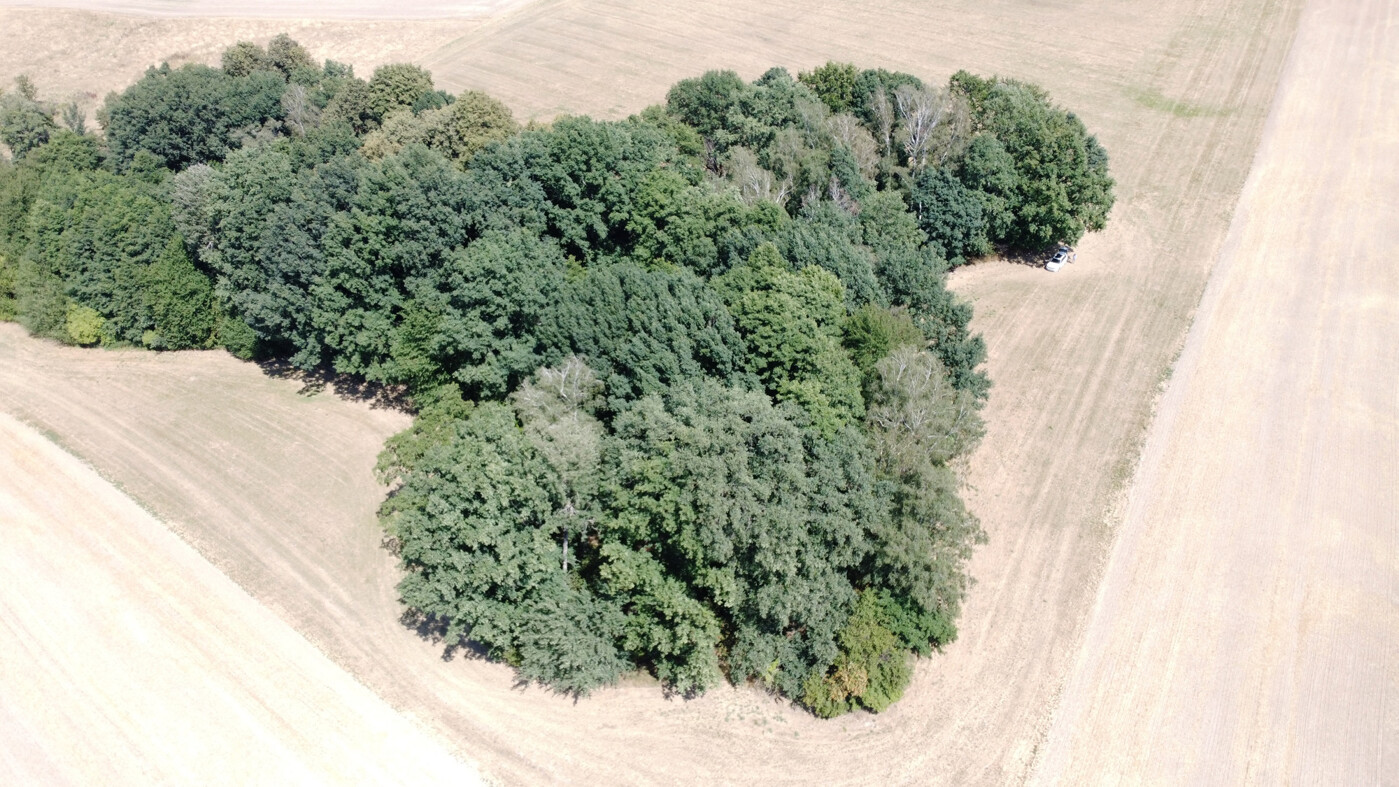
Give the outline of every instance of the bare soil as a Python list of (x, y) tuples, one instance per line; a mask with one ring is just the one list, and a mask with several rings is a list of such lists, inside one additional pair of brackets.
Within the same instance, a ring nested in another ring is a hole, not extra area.
[(451, 758), (446, 749), (354, 679), (93, 470), (9, 415), (0, 414), (0, 665), (0, 781), (9, 784), (181, 783), (210, 784), (374, 783), (378, 784), (481, 783), (475, 770)]
[(42, 425), (152, 508), (229, 575), (392, 705), (432, 725), (490, 774), (507, 782), (1020, 783), (1031, 769), (1065, 678), (1072, 669), (1151, 413), (1228, 230), (1298, 18), (1299, 0), (1174, 0), (1129, 8), (1108, 0), (1061, 3), (954, 0), (932, 2), (654, 4), (631, 0), (532, 3), (481, 22), (456, 41), (420, 58), (448, 88), (482, 88), (505, 99), (523, 119), (573, 111), (615, 118), (662, 99), (668, 84), (712, 67), (732, 67), (750, 79), (776, 62), (797, 70), (832, 58), (911, 71), (937, 81), (958, 68), (1035, 80), (1081, 116), (1111, 152), (1120, 197), (1107, 231), (1081, 242), (1077, 262), (1056, 273), (993, 260), (957, 272), (952, 283), (976, 304), (975, 328), (986, 335), (995, 388), (986, 414), (990, 432), (966, 472), (970, 502), (991, 536), (972, 564), (979, 581), (968, 601), (959, 641), (919, 667), (907, 697), (886, 713), (821, 722), (749, 688), (721, 689), (695, 701), (665, 700), (655, 686), (638, 680), (577, 703), (513, 685), (509, 669), (460, 656), (452, 661), (397, 623), (393, 560), (381, 547), (373, 512), (382, 495), (369, 472), (382, 438), (408, 423), (405, 415), (328, 395), (299, 395), (297, 382), (270, 378), (219, 353), (86, 352), (30, 340), (13, 326), (0, 326), (0, 408)]
[(1218, 264), (1149, 438), (1124, 525), (1037, 775), (1044, 784), (1129, 781), (1146, 783), (1391, 784), (1399, 780), (1399, 445), (1399, 269), (1392, 258), (1399, 243), (1399, 30), (1393, 4), (1375, 0), (1313, 0), (1306, 9), (1253, 167)]

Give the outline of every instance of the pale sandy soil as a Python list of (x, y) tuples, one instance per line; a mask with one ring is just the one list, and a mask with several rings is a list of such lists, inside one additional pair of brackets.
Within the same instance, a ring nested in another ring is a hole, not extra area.
[(694, 702), (666, 701), (652, 685), (627, 685), (575, 704), (535, 690), (513, 690), (508, 669), (471, 660), (448, 662), (397, 624), (392, 559), (381, 550), (372, 512), (381, 495), (368, 472), (381, 439), (406, 421), (401, 415), (323, 396), (297, 397), (295, 383), (270, 379), (222, 355), (76, 351), (27, 340), (12, 326), (0, 330), (0, 408), (40, 423), (151, 506), (232, 577), (392, 704), (432, 724), (491, 774), (511, 782), (1019, 782), (1028, 774), (1065, 676), (1073, 665), (1154, 398), (1186, 333), (1256, 147), (1301, 5), (1295, 0), (1173, 0), (1128, 8), (1109, 0), (1064, 4), (1009, 2), (714, 3), (703, 5), (581, 1), (534, 4), (489, 20), (450, 46), (422, 58), (446, 85), (488, 89), (526, 118), (570, 110), (614, 117), (660, 100), (670, 82), (710, 67), (734, 67), (750, 78), (775, 62), (803, 68), (832, 57), (905, 69), (939, 80), (958, 67), (1037, 80), (1084, 117), (1112, 153), (1120, 198), (1107, 231), (1082, 243), (1077, 263), (1056, 274), (1007, 263), (986, 263), (958, 273), (953, 284), (975, 302), (996, 385), (987, 413), (990, 433), (968, 468), (970, 502), (991, 535), (972, 565), (979, 582), (968, 601), (959, 642), (920, 666), (908, 696), (886, 714), (820, 722), (748, 689), (720, 690)]
[(1399, 8), (1382, 0), (1312, 0), (1304, 13), (1267, 128), (1223, 252), (1149, 440), (1121, 534), (1037, 775), (1041, 783), (1393, 784), (1399, 782), (1399, 325), (1399, 44)]
[(0, 681), (0, 784), (181, 783), (185, 784), (480, 783), (479, 776), (354, 679), (93, 470), (8, 415), (0, 414)]

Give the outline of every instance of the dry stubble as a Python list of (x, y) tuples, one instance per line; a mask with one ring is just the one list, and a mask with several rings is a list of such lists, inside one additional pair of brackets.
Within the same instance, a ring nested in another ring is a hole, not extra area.
[(1050, 738), (1038, 781), (1048, 784), (1102, 782), (1377, 784), (1395, 781), (1399, 736), (1399, 407), (1399, 271), (1392, 258), (1399, 241), (1399, 22), (1392, 2), (1312, 0), (1305, 12), (1268, 125), (1221, 258), (1152, 432), (1124, 527)]
[[(446, 664), (395, 624), (391, 559), (377, 549), (369, 466), (387, 425), (366, 423), (356, 405), (295, 397), (293, 389), (230, 362), (185, 354), (163, 358), (63, 350), (0, 332), (0, 406), (44, 424), (174, 522), (236, 578), (392, 703), (436, 724), (490, 772), (511, 781), (1014, 781), (1024, 777), (1078, 641), (1110, 534), (1104, 518), (1131, 469), (1154, 393), (1185, 332), (1245, 175), (1296, 19), (1296, 1), (1170, 2), (1130, 10), (1105, 0), (1068, 5), (982, 2), (664, 6), (616, 1), (540, 3), (497, 19), (425, 60), (448, 87), (481, 87), (506, 99), (524, 117), (570, 111), (615, 117), (659, 100), (669, 83), (711, 67), (734, 67), (750, 78), (775, 62), (802, 69), (831, 57), (909, 70), (939, 80), (958, 67), (1037, 80), (1080, 114), (1112, 152), (1121, 197), (1108, 231), (1083, 243), (1077, 263), (1061, 273), (991, 262), (957, 274), (953, 284), (977, 304), (976, 328), (987, 335), (996, 386), (987, 415), (991, 433), (970, 464), (971, 502), (992, 536), (973, 564), (980, 581), (968, 602), (961, 642), (921, 666), (907, 698), (886, 714), (820, 722), (746, 689), (720, 690), (696, 702), (663, 701), (653, 686), (618, 687), (575, 705), (534, 690), (513, 691), (507, 669), (472, 661)], [(186, 385), (179, 376), (185, 363), (211, 369), (208, 381)], [(299, 458), (288, 445), (340, 462), (328, 466)]]
[(387, 784), (480, 783), (479, 777), (325, 656), (89, 467), (9, 416), (0, 413), (0, 655), (0, 781), (9, 784), (178, 783), (209, 784), (369, 782)]

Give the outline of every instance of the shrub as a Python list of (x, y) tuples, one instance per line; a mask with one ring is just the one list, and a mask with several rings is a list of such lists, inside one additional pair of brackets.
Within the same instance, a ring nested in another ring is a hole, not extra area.
[(66, 320), (66, 331), (67, 337), (72, 343), (80, 345), (93, 345), (103, 340), (103, 333), (104, 321), (100, 313), (89, 307), (70, 304), (68, 308)]

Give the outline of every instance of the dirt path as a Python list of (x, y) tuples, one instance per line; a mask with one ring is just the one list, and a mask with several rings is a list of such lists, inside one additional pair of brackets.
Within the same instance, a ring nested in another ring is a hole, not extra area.
[[(534, 690), (514, 690), (508, 669), (475, 661), (441, 662), (438, 650), (398, 626), (392, 560), (381, 548), (372, 515), (381, 495), (369, 472), (380, 442), (407, 421), (401, 415), (323, 396), (300, 397), (293, 382), (270, 380), (222, 355), (94, 352), (53, 347), (0, 325), (0, 408), (42, 424), (150, 505), (236, 580), (388, 701), (437, 727), (488, 772), (511, 782), (1003, 783), (1024, 779), (1078, 647), (1119, 511), (1114, 508), (1133, 468), (1155, 394), (1187, 330), (1247, 173), (1296, 21), (1296, 0), (1178, 0), (1128, 8), (1112, 0), (1057, 4), (979, 0), (745, 3), (729, 0), (699, 6), (622, 0), (536, 3), (493, 20), (422, 60), (451, 88), (480, 87), (502, 97), (524, 118), (569, 110), (615, 117), (659, 100), (672, 81), (714, 67), (734, 67), (750, 78), (777, 62), (798, 69), (833, 58), (904, 69), (938, 80), (960, 67), (1036, 80), (1084, 118), (1111, 151), (1120, 194), (1108, 231), (1082, 244), (1078, 262), (1061, 273), (994, 262), (959, 272), (953, 284), (974, 300), (996, 385), (987, 414), (990, 432), (968, 469), (971, 502), (991, 536), (972, 566), (979, 583), (968, 600), (960, 640), (943, 655), (920, 664), (908, 696), (886, 714), (821, 722), (747, 689), (723, 689), (694, 702), (665, 701), (653, 685), (627, 685), (574, 704)], [(1045, 41), (1077, 41), (1046, 58)]]
[(1305, 12), (1264, 138), (1224, 250), (1150, 439), (1123, 530), (1037, 776), (1045, 784), (1096, 782), (1375, 784), (1399, 782), (1399, 351), (1399, 150), (1399, 7), (1383, 0), (1312, 0)]
[(0, 414), (0, 693), (0, 782), (11, 784), (178, 783), (219, 784), (384, 783), (479, 783), (479, 777), (328, 659), (98, 474), (14, 418)]

